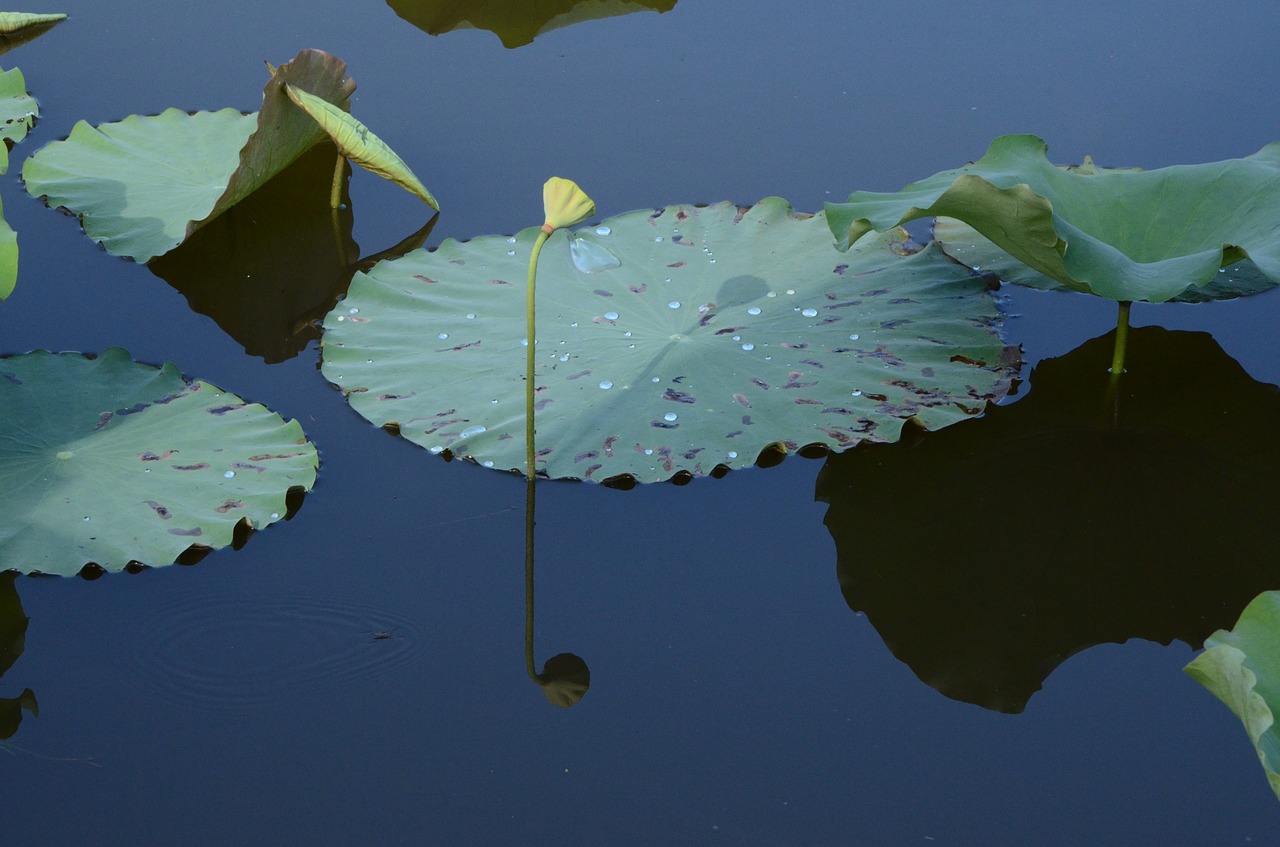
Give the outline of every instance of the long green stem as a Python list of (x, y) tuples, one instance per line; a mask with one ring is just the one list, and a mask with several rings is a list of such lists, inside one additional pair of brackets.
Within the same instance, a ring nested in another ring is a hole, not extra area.
[(1123, 373), (1129, 326), (1129, 318), (1132, 301), (1120, 301), (1114, 350), (1110, 372), (1113, 379), (1117, 379)]
[(346, 161), (345, 156), (338, 154), (331, 189), (330, 202), (331, 208), (338, 209), (341, 203), (342, 187), (345, 170)]
[(527, 476), (532, 480), (535, 476), (535, 426), (534, 421), (535, 387), (536, 322), (535, 313), (535, 286), (537, 262), (543, 246), (550, 234), (544, 229), (535, 241), (529, 261), (526, 297), (526, 314), (527, 318), (526, 341), (527, 346), (526, 355), (526, 468)]

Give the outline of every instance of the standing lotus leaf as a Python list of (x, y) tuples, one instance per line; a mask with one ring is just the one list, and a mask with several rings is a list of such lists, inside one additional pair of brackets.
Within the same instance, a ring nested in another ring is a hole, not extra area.
[(170, 251), (197, 229), (247, 197), (326, 136), (324, 130), (285, 96), (283, 85), (289, 81), (344, 109), (356, 84), (346, 76), (346, 63), (318, 50), (304, 50), (289, 63), (274, 69), (264, 89), (262, 109), (247, 116), (233, 109), (191, 114), (173, 108), (154, 116), (132, 116), (96, 127), (78, 121), (67, 139), (48, 144), (24, 163), (23, 178), (29, 193), (78, 214), (87, 235), (111, 253), (144, 262)]
[(172, 364), (157, 368), (133, 362), (125, 351), (112, 347), (97, 358), (41, 351), (0, 359), (0, 491), (0, 569), (73, 576), (91, 562), (110, 572), (123, 569), (131, 562), (166, 566), (191, 546), (217, 548), (231, 545), (238, 524), (257, 530), (287, 515), (286, 496), (293, 489), (310, 490), (316, 474), (317, 454), (296, 423), (203, 382), (186, 380)]
[[(984, 282), (931, 247), (909, 254), (901, 231), (868, 240), (846, 255), (833, 249), (824, 217), (796, 214), (784, 200), (771, 197), (748, 209), (725, 203), (631, 212), (575, 233), (559, 230), (548, 240), (539, 265), (536, 402), (538, 472), (554, 478), (656, 480), (750, 466), (767, 446), (848, 448), (862, 441), (895, 441), (908, 417), (934, 429), (976, 414), (1007, 390), (1011, 367), (996, 327), (1001, 318)], [(415, 252), (355, 276), (347, 297), (324, 321), (323, 371), (364, 417), (428, 448), (508, 471), (524, 468), (525, 279), (530, 251), (542, 229), (536, 226), (511, 237), (489, 236)], [(577, 243), (613, 256), (614, 262), (582, 264)]]
[[(1014, 278), (1022, 283), (1047, 277), (1068, 288), (1120, 301), (1164, 302), (1173, 299), (1205, 299), (1212, 283), (1231, 297), (1255, 290), (1261, 278), (1270, 286), (1280, 284), (1280, 141), (1244, 158), (1152, 170), (1100, 168), (1088, 160), (1080, 167), (1056, 167), (1047, 160), (1047, 144), (1032, 135), (998, 137), (980, 160), (912, 184), (895, 193), (854, 192), (846, 203), (827, 205), (828, 220), (840, 246), (846, 247), (871, 230), (883, 230), (921, 217), (942, 216), (959, 219), (1036, 274)], [(1218, 271), (1239, 264), (1234, 273), (1246, 282), (1242, 285), (1222, 284)], [(964, 258), (972, 264), (993, 264), (986, 249)]]

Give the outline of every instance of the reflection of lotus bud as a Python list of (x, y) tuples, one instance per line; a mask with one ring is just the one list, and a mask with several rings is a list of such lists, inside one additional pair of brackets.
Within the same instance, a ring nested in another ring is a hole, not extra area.
[(558, 228), (571, 226), (581, 222), (595, 213), (595, 204), (575, 182), (557, 177), (553, 177), (544, 184), (544, 207), (546, 220), (541, 229), (549, 234)]
[(537, 680), (549, 702), (554, 705), (567, 708), (581, 701), (590, 686), (590, 672), (585, 662), (575, 654), (561, 653), (548, 660)]

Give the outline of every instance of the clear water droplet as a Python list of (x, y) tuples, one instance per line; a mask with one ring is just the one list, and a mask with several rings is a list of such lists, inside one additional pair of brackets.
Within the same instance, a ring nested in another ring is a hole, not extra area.
[(660, 243), (664, 241), (664, 240), (663, 236), (657, 236), (653, 239), (655, 243)]
[(565, 362), (569, 361), (569, 355), (565, 354), (560, 357), (558, 361)]
[(658, 377), (652, 377), (651, 382), (656, 384), (660, 382), (660, 378)]
[(817, 317), (817, 310), (810, 308), (802, 310), (801, 314), (806, 317)]
[(496, 405), (498, 404), (498, 400), (496, 399), (492, 399), (491, 401), (491, 405)]
[(794, 289), (787, 289), (786, 292), (787, 295), (793, 295), (796, 293)]
[(709, 264), (716, 264), (717, 260), (715, 258), (711, 258), (709, 261)]
[(600, 244), (575, 236), (570, 242), (570, 254), (574, 265), (582, 273), (592, 274), (619, 267), (622, 263), (609, 249)]
[(435, 445), (429, 448), (430, 453), (438, 455), (444, 451), (444, 447), (437, 445)]
[(680, 308), (681, 304), (679, 301), (671, 301), (667, 304), (668, 308), (675, 309)]
[(577, 328), (578, 326), (578, 322), (574, 322), (570, 324), (571, 329), (572, 328)]
[(515, 236), (511, 236), (507, 238), (507, 243), (511, 244), (515, 244), (517, 240)]
[(664, 416), (664, 420), (668, 422), (672, 422), (677, 420), (678, 415), (675, 413), (666, 413)]
[(272, 513), (271, 512), (270, 517), (272, 520), (276, 520), (280, 517), (279, 513)]
[(367, 364), (371, 364), (373, 363), (373, 359), (371, 358), (365, 360)]
[(84, 516), (82, 520), (86, 522), (90, 520), (90, 517), (88, 516)]
[(603, 317), (607, 320), (615, 321), (619, 318), (619, 314), (616, 312), (606, 312)]
[(613, 381), (606, 380), (599, 383), (599, 388), (606, 390), (613, 388)]
[(235, 476), (235, 472), (230, 470), (223, 473), (224, 478), (232, 478)]
[(514, 250), (510, 250), (506, 252), (508, 256), (515, 256), (515, 252)]
[(857, 397), (862, 395), (862, 391), (860, 390), (854, 390), (851, 394), (851, 396)]
[(728, 459), (735, 459), (738, 457), (738, 453), (735, 451), (729, 451), (727, 455)]
[(766, 294), (766, 297), (770, 298), (774, 298), (777, 296), (776, 292), (771, 291)]
[(644, 451), (645, 456), (646, 455), (651, 455), (653, 454), (653, 450), (647, 447)]
[(353, 307), (348, 310), (348, 314), (354, 315), (359, 313), (359, 309), (355, 307)]
[(144, 471), (144, 473), (150, 473), (151, 471), (151, 469), (149, 468), (145, 468)]
[(486, 460), (488, 461), (483, 462), (483, 466), (487, 468), (493, 468), (495, 463), (491, 460)]
[(442, 332), (437, 335), (438, 340), (444, 340), (448, 338), (448, 333), (447, 333)]
[(632, 337), (632, 333), (631, 331), (628, 331), (624, 332), (624, 337)]
[(738, 335), (734, 335), (733, 337), (732, 335), (732, 340), (736, 342), (741, 341), (741, 337)]
[(747, 310), (749, 315), (755, 316), (761, 314), (761, 309), (758, 307), (752, 307)]
[(486, 427), (478, 425), (465, 428), (459, 435), (460, 438), (470, 438), (483, 433), (486, 432)]
[(860, 335), (856, 334), (851, 334), (848, 339), (855, 341), (859, 340)]
[(754, 350), (754, 344), (746, 343), (741, 346), (744, 351), (750, 351)]
[(337, 317), (337, 321), (342, 323), (345, 319), (345, 317), (341, 315)]
[(465, 317), (470, 320), (471, 319), (475, 319), (477, 314), (473, 313), (467, 313)]

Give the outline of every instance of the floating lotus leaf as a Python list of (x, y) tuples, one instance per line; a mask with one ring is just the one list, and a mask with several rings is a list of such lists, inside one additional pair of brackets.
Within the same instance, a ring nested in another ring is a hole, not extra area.
[(220, 548), (231, 544), (238, 524), (257, 529), (273, 523), (286, 514), (286, 494), (293, 489), (309, 490), (314, 481), (318, 455), (297, 424), (203, 382), (185, 380), (173, 365), (157, 368), (133, 362), (125, 351), (113, 347), (97, 358), (41, 351), (0, 359), (0, 469), (0, 568), (72, 576), (90, 562), (115, 572), (135, 561), (153, 565), (166, 565), (190, 547)]
[(893, 444), (865, 446), (828, 459), (817, 482), (817, 498), (830, 504), (825, 521), (836, 545), (839, 585), (851, 609), (866, 614), (891, 651), (929, 685), (949, 697), (1003, 712), (1019, 712), (1061, 661), (1093, 645), (1142, 638), (1166, 644), (1177, 638), (1197, 648), (1217, 628), (1230, 625), (1255, 595), (1280, 582), (1273, 532), (1276, 480), (1280, 475), (1280, 388), (1253, 380), (1208, 334), (1143, 327), (1130, 330), (1127, 373), (1111, 396), (1108, 371), (1115, 333), (1096, 338), (1064, 356), (1041, 361), (1031, 375), (1031, 392), (1018, 402), (991, 408), (981, 420)]
[(97, 127), (78, 121), (68, 139), (47, 145), (26, 161), (22, 173), (29, 193), (78, 214), (87, 234), (111, 253), (144, 262), (169, 251), (196, 230), (247, 197), (327, 135), (312, 118), (289, 101), (282, 88), (287, 81), (345, 109), (356, 84), (346, 76), (346, 63), (322, 51), (304, 50), (292, 61), (275, 69), (264, 89), (262, 111), (247, 116), (231, 109), (190, 114), (171, 108), (156, 116), (133, 116)]
[(286, 84), (283, 88), (291, 101), (313, 118), (330, 137), (341, 153), (360, 166), (406, 189), (435, 209), (440, 210), (437, 201), (403, 161), (391, 148), (364, 125), (342, 109), (297, 87)]
[[(844, 448), (863, 441), (894, 441), (908, 417), (934, 429), (982, 412), (987, 400), (1004, 394), (1011, 371), (996, 328), (1000, 316), (982, 281), (932, 248), (904, 256), (904, 233), (887, 233), (844, 255), (833, 249), (823, 216), (798, 215), (782, 200), (772, 197), (750, 208), (677, 206), (629, 213), (573, 234), (557, 229), (542, 252), (538, 274), (537, 439), (539, 471), (553, 478), (658, 480), (751, 465), (766, 446)], [(347, 297), (324, 321), (323, 370), (362, 415), (437, 453), (446, 452), (501, 469), (524, 469), (525, 275), (538, 227), (509, 238), (489, 236), (462, 243), (448, 239), (433, 252), (418, 251), (354, 277)], [(571, 244), (614, 258), (584, 264)]]
[[(22, 141), (38, 115), (38, 106), (34, 98), (27, 93), (24, 79), (20, 69), (11, 69), (0, 73), (0, 175), (8, 171), (8, 145)], [(17, 235), (3, 218), (3, 211), (0, 207), (0, 300), (6, 299), (12, 292), (16, 284), (18, 261)]]
[[(883, 230), (920, 217), (947, 216), (962, 220), (1023, 264), (1069, 288), (1121, 301), (1191, 299), (1187, 289), (1200, 289), (1201, 300), (1218, 291), (1234, 297), (1254, 290), (1260, 276), (1273, 285), (1280, 283), (1280, 143), (1275, 143), (1246, 158), (1152, 170), (1098, 168), (1089, 159), (1080, 167), (1059, 168), (1048, 162), (1045, 142), (1033, 136), (1017, 135), (996, 139), (981, 160), (910, 185), (896, 193), (854, 192), (845, 204), (827, 204), (828, 219), (840, 246), (848, 246), (870, 230)], [(1248, 282), (1240, 289), (1222, 282), (1218, 270), (1239, 264), (1235, 275)]]
[(438, 35), (455, 29), (470, 28), (484, 29), (496, 33), (507, 48), (515, 48), (532, 42), (538, 35), (579, 22), (650, 10), (665, 12), (673, 8), (678, 0), (388, 0), (388, 5), (402, 18), (431, 35)]
[(1232, 631), (1217, 631), (1205, 642), (1206, 650), (1186, 667), (1187, 672), (1220, 699), (1241, 719), (1256, 750), (1271, 788), (1280, 798), (1280, 732), (1275, 723), (1274, 713), (1280, 708), (1280, 590), (1261, 593), (1244, 611)]

